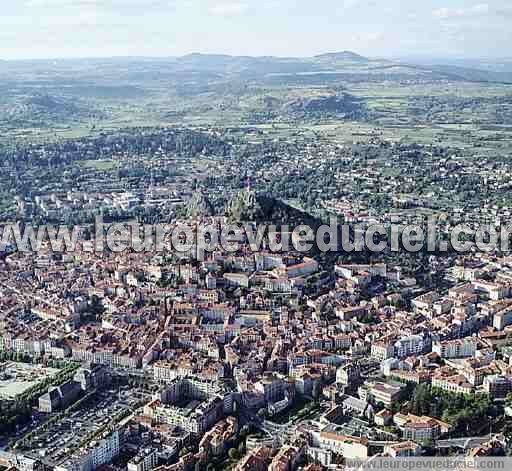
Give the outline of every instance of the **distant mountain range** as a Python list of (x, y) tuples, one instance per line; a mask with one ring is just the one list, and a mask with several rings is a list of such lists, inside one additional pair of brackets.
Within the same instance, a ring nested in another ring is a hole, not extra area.
[(355, 64), (359, 65), (363, 64), (367, 64), (372, 61), (367, 58), (350, 51), (343, 51), (323, 54), (312, 57), (299, 58), (295, 57), (285, 57), (263, 56), (258, 57), (246, 56), (237, 56), (195, 53), (186, 55), (175, 59), (176, 63), (182, 66), (191, 67), (205, 68), (209, 70), (232, 72), (236, 71), (240, 72), (244, 71), (283, 72), (281, 73), (319, 71), (323, 70), (327, 67), (329, 69), (335, 66)]
[(60, 73), (66, 75), (79, 72), (82, 77), (100, 78), (123, 77), (131, 84), (154, 79), (159, 80), (164, 79), (172, 81), (202, 82), (221, 79), (234, 80), (280, 80), (292, 83), (327, 83), (343, 80), (422, 79), (512, 83), (512, 66), (504, 60), (503, 64), (490, 65), (489, 63), (455, 61), (451, 64), (445, 61), (438, 64), (432, 64), (419, 60), (402, 61), (366, 57), (351, 51), (345, 51), (323, 53), (312, 57), (238, 56), (219, 54), (192, 53), (179, 57), (160, 58), (140, 57), (129, 57), (61, 60), (15, 61), (0, 61), (0, 78), (10, 79), (17, 74), (28, 74), (33, 72), (33, 65), (37, 64), (39, 72)]
[(364, 62), (368, 62), (371, 60), (367, 58), (351, 51), (342, 51), (340, 52), (326, 53), (314, 56), (314, 59), (320, 60), (337, 61), (343, 60), (345, 61)]
[(435, 79), (441, 79), (486, 82), (512, 82), (512, 70), (498, 65), (494, 67), (477, 68), (470, 65), (464, 66), (459, 62), (452, 65), (445, 63), (440, 64), (408, 63), (384, 59), (369, 58), (350, 51), (340, 51), (321, 54), (311, 57), (282, 57), (266, 56), (256, 57), (193, 53), (172, 60), (176, 69), (182, 72), (189, 71), (207, 72), (246, 77), (257, 77), (273, 75), (316, 74), (328, 73), (333, 74), (370, 74), (375, 76), (385, 74), (392, 76), (429, 77)]

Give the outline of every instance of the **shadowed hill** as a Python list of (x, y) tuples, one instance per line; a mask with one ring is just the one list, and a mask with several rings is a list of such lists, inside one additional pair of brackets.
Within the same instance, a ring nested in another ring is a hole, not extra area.
[(193, 195), (187, 206), (187, 217), (199, 217), (212, 216), (216, 213), (213, 205), (209, 199), (200, 191), (196, 191)]
[(257, 194), (253, 191), (244, 190), (239, 193), (228, 202), (225, 209), (226, 216), (234, 222), (253, 222), (283, 224), (306, 224), (316, 228), (322, 222), (310, 214), (292, 207), (280, 200), (264, 195)]

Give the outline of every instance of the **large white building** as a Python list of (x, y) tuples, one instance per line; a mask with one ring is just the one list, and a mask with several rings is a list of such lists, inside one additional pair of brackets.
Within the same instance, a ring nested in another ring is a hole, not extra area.
[(133, 458), (129, 461), (127, 467), (128, 471), (150, 471), (155, 468), (158, 464), (158, 454), (156, 449), (152, 448), (147, 448), (142, 450)]
[(404, 358), (409, 356), (421, 354), (425, 348), (425, 344), (423, 336), (419, 335), (409, 335), (411, 336), (404, 337), (396, 341), (394, 346), (395, 348), (395, 355), (399, 358)]
[(375, 341), (371, 346), (371, 356), (376, 359), (382, 361), (386, 360), (394, 356), (395, 348), (394, 344), (390, 342), (385, 342)]
[(334, 432), (322, 431), (319, 437), (319, 443), (321, 448), (330, 450), (338, 454), (340, 454), (345, 458), (351, 459), (366, 458), (368, 457), (368, 438), (342, 435)]
[[(203, 434), (215, 423), (225, 415), (233, 412), (234, 404), (234, 393), (222, 387), (219, 383), (190, 376), (185, 377), (179, 377), (166, 383), (159, 393), (155, 395), (152, 402), (145, 406), (144, 413), (158, 422), (178, 426), (184, 430), (198, 434)], [(177, 406), (178, 403), (184, 403), (184, 406)]]
[(117, 429), (109, 433), (105, 433), (100, 439), (91, 442), (87, 445), (79, 450), (58, 466), (55, 467), (55, 471), (94, 471), (99, 467), (112, 461), (120, 454), (120, 434)]
[(512, 324), (512, 308), (506, 308), (494, 314), (493, 319), (493, 327), (497, 330), (503, 330), (507, 326)]
[(178, 407), (173, 405), (160, 403), (160, 401), (153, 401), (144, 408), (145, 415), (151, 417), (157, 422), (179, 427), (184, 430), (195, 434), (202, 435), (224, 416), (224, 406), (223, 402), (219, 397), (202, 402), (195, 400), (191, 400), (183, 407)]
[(255, 383), (254, 390), (265, 398), (265, 403), (271, 403), (276, 402), (282, 399), (287, 388), (288, 384), (283, 376), (276, 374), (268, 374)]
[(433, 342), (432, 351), (436, 353), (443, 358), (454, 358), (473, 357), (476, 351), (477, 343), (476, 339), (469, 337), (468, 338), (437, 342)]

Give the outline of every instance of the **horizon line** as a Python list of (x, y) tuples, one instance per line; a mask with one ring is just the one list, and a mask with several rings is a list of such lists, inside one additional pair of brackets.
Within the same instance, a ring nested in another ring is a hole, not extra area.
[(56, 56), (17, 58), (4, 58), (0, 57), (0, 62), (20, 62), (43, 61), (61, 61), (84, 60), (105, 60), (128, 59), (147, 59), (174, 60), (183, 58), (189, 56), (218, 56), (236, 58), (247, 58), (258, 59), (262, 58), (283, 59), (311, 59), (326, 55), (342, 54), (344, 53), (353, 54), (371, 61), (382, 60), (409, 60), (414, 58), (425, 59), (476, 60), (512, 60), (512, 56), (466, 56), (462, 54), (457, 54), (449, 53), (443, 55), (425, 52), (402, 54), (393, 54), (389, 56), (375, 55), (366, 55), (349, 50), (341, 50), (337, 51), (332, 51), (320, 52), (313, 55), (268, 55), (234, 54), (222, 52), (205, 52), (195, 51), (179, 55), (166, 55), (162, 54), (146, 55), (108, 55)]

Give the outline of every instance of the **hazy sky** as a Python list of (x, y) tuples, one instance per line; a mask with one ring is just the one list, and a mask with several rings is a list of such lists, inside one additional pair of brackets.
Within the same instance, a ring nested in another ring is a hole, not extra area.
[(512, 0), (489, 0), (484, 2), (465, 0), (3, 0), (0, 21), (0, 58), (6, 59), (148, 55), (153, 56), (170, 56), (196, 52), (247, 55), (280, 55), (303, 56), (348, 49), (366, 55), (394, 57), (413, 54), (454, 55), (469, 57), (497, 57), (512, 56)]

